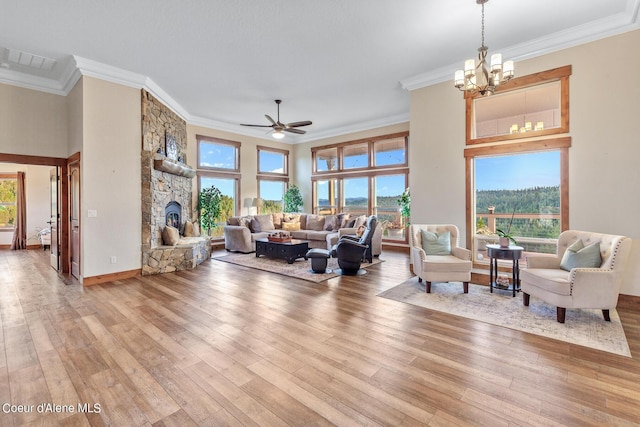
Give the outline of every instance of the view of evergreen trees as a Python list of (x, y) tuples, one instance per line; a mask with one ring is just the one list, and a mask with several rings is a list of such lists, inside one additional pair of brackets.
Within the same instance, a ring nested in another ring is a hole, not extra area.
[[(495, 206), (494, 214), (551, 214), (560, 214), (560, 186), (550, 186), (548, 187), (537, 187), (514, 190), (481, 190), (476, 192), (476, 213), (480, 215), (489, 212), (489, 206)], [(537, 218), (531, 219), (515, 218), (511, 224), (510, 234), (516, 236), (546, 238), (557, 238), (560, 232), (560, 221), (555, 219), (541, 219)], [(509, 228), (510, 218), (496, 218), (496, 227), (505, 231)], [(481, 229), (487, 225), (485, 219), (479, 217), (476, 229)]]

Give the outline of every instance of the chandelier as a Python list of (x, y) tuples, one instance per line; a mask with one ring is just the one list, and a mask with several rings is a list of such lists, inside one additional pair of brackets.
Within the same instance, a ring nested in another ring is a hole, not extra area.
[(498, 53), (491, 55), (491, 63), (488, 71), (486, 60), (488, 49), (484, 43), (485, 21), (484, 4), (490, 0), (476, 0), (476, 3), (482, 5), (482, 41), (481, 46), (478, 50), (478, 63), (473, 59), (467, 59), (464, 64), (464, 70), (456, 70), (454, 79), (456, 89), (474, 94), (478, 93), (483, 96), (493, 94), (498, 85), (511, 79), (514, 75), (514, 65), (513, 61), (506, 61), (502, 64), (502, 55)]

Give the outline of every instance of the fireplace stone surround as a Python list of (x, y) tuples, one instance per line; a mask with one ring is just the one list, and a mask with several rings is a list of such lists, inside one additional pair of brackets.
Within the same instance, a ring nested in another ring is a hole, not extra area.
[[(186, 122), (146, 91), (142, 89), (142, 149), (141, 153), (142, 203), (142, 275), (163, 273), (193, 268), (210, 257), (211, 250), (210, 237), (184, 238), (175, 246), (167, 246), (163, 244), (161, 233), (167, 222), (165, 208), (170, 205), (179, 207), (180, 222), (193, 221), (195, 213), (192, 206), (192, 184), (191, 180), (195, 173), (186, 163)], [(167, 148), (167, 143), (170, 139), (171, 145), (171, 154)]]

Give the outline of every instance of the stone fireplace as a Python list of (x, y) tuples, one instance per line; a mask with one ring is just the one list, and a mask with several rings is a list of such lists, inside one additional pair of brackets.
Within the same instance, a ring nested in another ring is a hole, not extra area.
[(184, 238), (175, 246), (165, 246), (162, 239), (162, 230), (169, 223), (179, 229), (184, 222), (195, 220), (192, 199), (192, 179), (196, 172), (186, 164), (187, 139), (186, 134), (186, 122), (150, 94), (142, 90), (142, 153), (141, 157), (142, 191), (142, 275), (155, 274), (192, 268), (211, 256), (210, 239), (205, 237), (199, 238)]

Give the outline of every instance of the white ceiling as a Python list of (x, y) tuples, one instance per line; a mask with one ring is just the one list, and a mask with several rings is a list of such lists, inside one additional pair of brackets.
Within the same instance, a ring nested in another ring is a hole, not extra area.
[[(409, 120), (409, 90), (452, 79), (454, 71), (462, 66), (463, 59), (474, 56), (480, 44), (480, 6), (473, 0), (111, 0), (0, 0), (0, 82), (66, 95), (82, 73), (137, 87), (146, 87), (191, 123), (266, 138), (265, 130), (237, 126), (241, 123), (268, 124), (264, 114), (276, 117), (275, 99), (282, 99), (281, 118), (283, 122), (313, 120), (304, 136), (287, 135), (287, 142), (302, 142)], [(639, 28), (638, 12), (640, 0), (490, 0), (485, 6), (488, 53), (502, 52), (505, 59), (516, 61)], [(10, 48), (57, 61), (51, 71), (19, 65), (7, 60)], [(453, 85), (451, 96), (457, 96)]]

